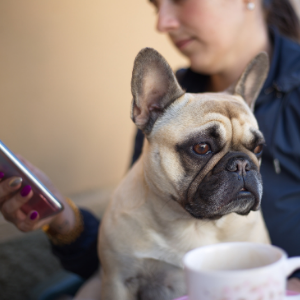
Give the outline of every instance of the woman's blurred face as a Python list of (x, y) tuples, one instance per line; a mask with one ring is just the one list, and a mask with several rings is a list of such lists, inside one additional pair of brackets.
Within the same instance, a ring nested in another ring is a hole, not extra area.
[(236, 60), (238, 54), (253, 41), (249, 40), (245, 31), (249, 19), (248, 15), (254, 12), (247, 10), (247, 0), (151, 0), (157, 11), (157, 30), (168, 34), (175, 47), (189, 59), (193, 70), (204, 73), (211, 74), (222, 71), (222, 68)]

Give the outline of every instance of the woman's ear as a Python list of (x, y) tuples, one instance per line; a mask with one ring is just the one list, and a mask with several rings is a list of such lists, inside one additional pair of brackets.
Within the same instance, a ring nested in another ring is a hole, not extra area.
[(244, 99), (253, 112), (256, 98), (257, 98), (268, 74), (269, 68), (269, 60), (268, 56), (266, 52), (261, 52), (248, 64), (245, 70), (241, 76), (238, 82), (231, 92), (234, 94), (239, 95)]
[(167, 107), (175, 100), (184, 94), (184, 92), (179, 85), (174, 74), (166, 60), (155, 50), (150, 48), (143, 48), (138, 54), (135, 60), (132, 74), (131, 89), (133, 98), (131, 112), (131, 117), (136, 126), (146, 134), (150, 133), (154, 123)]

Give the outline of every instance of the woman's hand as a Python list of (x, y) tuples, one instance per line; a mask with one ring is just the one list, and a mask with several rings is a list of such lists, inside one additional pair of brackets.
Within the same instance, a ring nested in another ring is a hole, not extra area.
[[(0, 178), (0, 210), (6, 220), (12, 223), (20, 230), (24, 232), (28, 232), (42, 227), (43, 225), (48, 224), (50, 228), (58, 233), (65, 234), (72, 230), (75, 220), (73, 211), (60, 193), (53, 185), (49, 179), (44, 173), (22, 158), (23, 157), (17, 156), (27, 167), (55, 196), (64, 206), (64, 210), (58, 214), (41, 220), (37, 211), (32, 211), (27, 215), (20, 209), (33, 195), (33, 193), (30, 186), (26, 186), (21, 189), (22, 182), (22, 178), (18, 177), (13, 177), (2, 180)], [(6, 175), (0, 172), (0, 177), (2, 178)]]

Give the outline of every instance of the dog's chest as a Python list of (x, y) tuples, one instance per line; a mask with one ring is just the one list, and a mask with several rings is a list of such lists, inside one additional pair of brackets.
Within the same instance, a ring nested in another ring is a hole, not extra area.
[(149, 243), (147, 247), (140, 248), (135, 250), (135, 256), (140, 259), (151, 259), (161, 261), (178, 267), (182, 267), (181, 261), (184, 254), (184, 250), (179, 247), (174, 247), (172, 242), (164, 237), (162, 234), (150, 229), (146, 231)]
[(186, 294), (186, 289), (183, 269), (177, 267), (164, 262), (152, 259), (144, 259), (140, 271), (133, 277), (127, 278), (125, 282), (126, 286), (137, 299), (142, 300), (150, 300), (157, 299), (164, 300), (177, 298), (185, 294)]
[(146, 234), (148, 242), (148, 244), (143, 247), (136, 249), (134, 255), (140, 259), (151, 259), (161, 261), (183, 269), (182, 259), (185, 253), (191, 250), (208, 244), (212, 244), (220, 242), (218, 235), (215, 229), (211, 224), (200, 225), (194, 223), (183, 226), (177, 226), (166, 227), (160, 230), (148, 229)]
[(167, 228), (157, 231), (152, 229), (148, 229), (146, 235), (148, 243), (139, 248), (134, 250), (134, 255), (140, 263), (139, 270), (136, 276), (126, 281), (127, 286), (134, 293), (138, 295), (138, 299), (144, 300), (157, 299), (172, 299), (184, 295), (186, 292), (184, 277), (182, 260), (185, 253), (190, 250), (207, 244), (216, 242), (216, 238), (209, 229), (205, 235), (202, 230), (196, 229), (194, 225), (189, 227), (185, 227), (175, 230), (170, 230), (169, 234), (165, 232)]

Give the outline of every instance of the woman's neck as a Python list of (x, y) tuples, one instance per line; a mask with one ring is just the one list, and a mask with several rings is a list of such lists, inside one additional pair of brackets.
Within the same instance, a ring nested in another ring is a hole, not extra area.
[[(208, 82), (207, 88), (207, 92), (220, 92), (225, 90), (237, 82), (247, 65), (257, 54), (263, 51), (267, 52), (271, 61), (272, 51), (272, 47), (270, 38), (268, 33), (268, 29), (266, 27), (265, 30), (261, 30), (259, 35), (258, 33), (254, 39), (246, 41), (246, 37), (242, 43), (242, 47), (233, 55), (231, 60), (228, 61), (227, 68), (217, 73), (210, 76)], [(245, 47), (247, 44), (250, 46), (245, 49)], [(255, 44), (252, 43), (255, 42)]]

